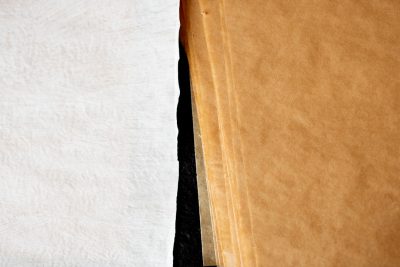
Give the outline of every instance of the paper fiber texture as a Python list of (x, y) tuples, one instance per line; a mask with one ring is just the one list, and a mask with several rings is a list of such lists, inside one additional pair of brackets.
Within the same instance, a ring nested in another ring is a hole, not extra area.
[[(190, 53), (191, 74), (194, 85), (200, 128), (211, 140), (202, 141), (208, 182), (210, 192), (223, 192), (212, 197), (213, 226), (218, 241), (216, 246), (219, 266), (399, 266), (400, 262), (400, 123), (399, 103), (400, 37), (399, 3), (395, 1), (275, 1), (247, 1), (234, 0), (212, 1), (187, 1), (186, 17), (198, 19), (185, 21), (186, 32), (186, 46)], [(215, 164), (206, 152), (216, 150), (218, 143), (221, 149), (222, 166)], [(233, 209), (229, 218), (217, 216), (219, 210)], [(230, 237), (220, 233), (222, 229), (231, 228)], [(209, 170), (216, 167), (224, 174), (219, 176)], [(217, 124), (218, 134), (207, 129)], [(206, 51), (207, 55), (196, 53), (199, 49)], [(210, 107), (214, 108), (214, 114), (206, 112)], [(215, 95), (212, 99), (203, 95)]]
[(172, 256), (175, 220), (176, 193), (178, 176), (176, 111), (177, 92), (178, 31), (179, 27), (178, 0), (141, 1), (137, 0), (64, 0), (10, 1), (0, 1), (0, 265), (13, 267), (52, 266), (112, 267), (121, 266), (172, 266)]

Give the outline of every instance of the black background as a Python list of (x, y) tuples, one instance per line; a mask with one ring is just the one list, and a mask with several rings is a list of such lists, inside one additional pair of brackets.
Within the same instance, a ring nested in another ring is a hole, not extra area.
[(201, 238), (199, 214), (198, 198), (196, 176), (196, 172), (192, 114), (191, 103), (189, 69), (187, 58), (182, 46), (180, 44), (180, 58), (178, 66), (178, 75), (180, 91), (180, 95), (177, 109), (178, 139), (179, 180), (177, 198), (176, 231), (173, 255), (174, 255), (173, 267), (193, 267), (202, 266)]

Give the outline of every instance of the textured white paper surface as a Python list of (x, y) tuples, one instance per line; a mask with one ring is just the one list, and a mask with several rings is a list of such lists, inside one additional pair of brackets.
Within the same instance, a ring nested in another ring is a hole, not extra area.
[(43, 266), (67, 267), (146, 266), (172, 266), (172, 260), (178, 168), (176, 152), (177, 131), (176, 126), (178, 38), (178, 0), (0, 0), (0, 266), (22, 267)]

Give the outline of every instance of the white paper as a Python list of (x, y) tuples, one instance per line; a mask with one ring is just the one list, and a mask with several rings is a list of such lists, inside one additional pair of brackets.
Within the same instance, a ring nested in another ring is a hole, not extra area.
[(177, 76), (179, 18), (178, 13), (179, 0), (2, 0), (0, 4), (0, 266), (22, 267), (43, 266), (111, 267), (128, 266), (172, 266), (176, 197), (178, 174), (177, 149), (176, 108), (178, 95)]

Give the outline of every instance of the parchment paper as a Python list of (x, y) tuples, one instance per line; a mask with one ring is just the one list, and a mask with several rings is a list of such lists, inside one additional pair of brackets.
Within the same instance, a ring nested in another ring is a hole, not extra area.
[[(209, 55), (208, 63), (204, 64), (196, 57), (191, 57), (198, 70), (210, 68), (209, 75), (213, 86), (202, 87), (203, 91), (216, 90), (215, 100), (196, 98), (196, 106), (217, 105), (215, 116), (204, 116), (204, 124), (218, 118), (220, 134), (210, 137), (220, 141), (222, 158), (227, 165), (225, 176), (231, 187), (222, 187), (217, 183), (209, 183), (232, 197), (233, 218), (227, 222), (236, 224), (236, 236), (231, 232), (231, 240), (237, 240), (239, 249), (233, 251), (229, 244), (220, 241), (219, 252), (232, 251), (234, 255), (218, 259), (221, 266), (398, 266), (400, 261), (399, 216), (400, 134), (398, 109), (400, 37), (399, 4), (395, 1), (297, 1), (253, 1), (226, 0), (218, 2), (219, 14), (214, 1), (199, 1), (199, 8), (189, 10), (189, 16), (202, 16), (201, 24), (190, 21), (188, 50), (204, 46)], [(226, 219), (219, 221), (215, 216), (214, 229), (227, 228)], [(213, 208), (217, 210), (227, 202), (221, 198), (214, 198)], [(205, 32), (205, 38), (200, 40), (192, 29)], [(220, 27), (216, 19), (207, 17), (220, 15)], [(229, 110), (221, 99), (225, 94)], [(191, 76), (200, 76), (196, 70)], [(226, 76), (220, 75), (225, 67)]]

